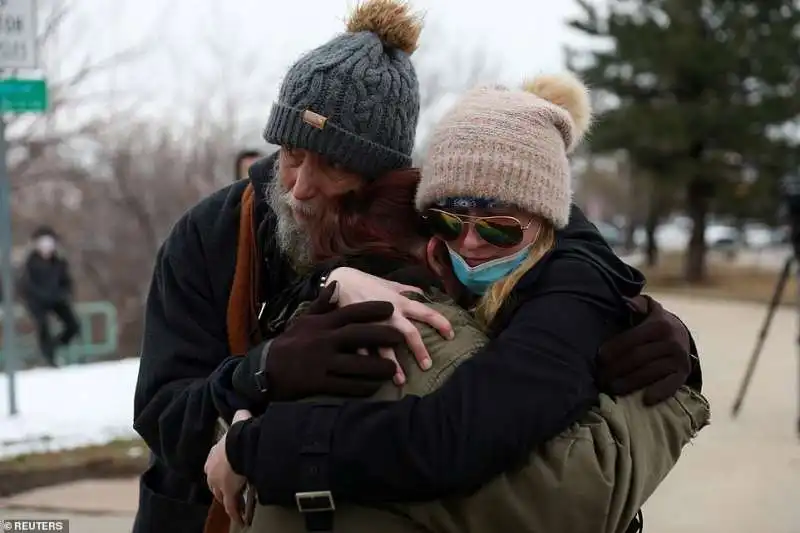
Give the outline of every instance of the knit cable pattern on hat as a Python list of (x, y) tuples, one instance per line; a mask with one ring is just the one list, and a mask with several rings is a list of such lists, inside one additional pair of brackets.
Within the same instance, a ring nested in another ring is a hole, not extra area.
[[(287, 73), (265, 130), (265, 139), (270, 143), (312, 150), (366, 176), (378, 175), (386, 171), (410, 166), (419, 112), (419, 89), (417, 77), (408, 54), (400, 50), (386, 47), (375, 33), (364, 31), (341, 35), (301, 57)], [(319, 129), (303, 121), (302, 112), (309, 109), (327, 119), (325, 126)]]

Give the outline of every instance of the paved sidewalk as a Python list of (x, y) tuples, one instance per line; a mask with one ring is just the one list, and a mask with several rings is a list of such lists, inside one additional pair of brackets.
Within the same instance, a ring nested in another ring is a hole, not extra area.
[[(685, 451), (680, 463), (645, 506), (645, 533), (800, 533), (800, 440), (795, 430), (799, 402), (798, 383), (800, 376), (796, 338), (798, 330), (798, 316), (787, 308), (777, 312), (739, 419), (731, 420), (730, 409), (766, 311), (766, 306), (693, 300), (675, 297), (662, 297), (665, 307), (678, 313), (691, 328), (700, 347), (704, 374), (704, 391), (712, 404), (712, 422)], [(136, 480), (85, 482), (30, 492), (0, 503), (0, 518), (72, 518), (72, 533), (129, 533), (138, 496)]]
[(68, 510), (80, 513), (95, 514), (114, 514), (131, 515), (135, 514), (138, 497), (138, 479), (124, 479), (122, 480), (87, 480), (61, 485), (37, 489), (0, 501), (0, 508), (24, 508), (49, 510), (51, 509)]
[(798, 315), (791, 307), (777, 310), (738, 419), (731, 419), (731, 409), (767, 311), (766, 305), (700, 301), (674, 297), (662, 297), (665, 307), (678, 313), (691, 329), (699, 346), (703, 366), (704, 390), (712, 405), (711, 425), (702, 431), (693, 444), (685, 449), (681, 461), (645, 506), (645, 531), (656, 533), (722, 532), (729, 533), (800, 533), (800, 438), (796, 431), (799, 404), (800, 360), (796, 341), (798, 334)]
[(39, 520), (68, 519), (70, 526), (70, 533), (131, 533), (133, 517), (126, 515), (113, 515), (93, 516), (66, 512), (48, 512), (25, 510), (7, 510), (0, 508), (0, 519), (16, 519)]
[(123, 480), (89, 480), (33, 490), (4, 500), (0, 500), (0, 519), (18, 518), (33, 519), (70, 519), (70, 533), (130, 533), (138, 499), (138, 479), (125, 479)]

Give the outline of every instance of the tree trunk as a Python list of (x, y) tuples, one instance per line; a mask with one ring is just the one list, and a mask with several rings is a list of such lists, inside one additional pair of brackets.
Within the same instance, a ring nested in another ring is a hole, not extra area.
[(707, 248), (705, 239), (706, 221), (713, 186), (709, 181), (700, 177), (694, 177), (688, 185), (686, 201), (688, 215), (692, 221), (692, 229), (686, 256), (685, 271), (685, 280), (690, 283), (701, 283), (707, 280), (706, 257)]
[(646, 259), (648, 267), (656, 267), (659, 256), (658, 243), (656, 239), (656, 232), (660, 223), (663, 210), (662, 200), (660, 187), (653, 177), (651, 177), (648, 195), (647, 213), (645, 222), (646, 244)]
[(629, 217), (627, 221), (625, 226), (624, 241), (624, 249), (626, 253), (631, 253), (636, 249), (635, 240), (635, 235), (636, 225), (634, 220)]
[(653, 267), (657, 265), (658, 261), (658, 244), (656, 238), (656, 231), (658, 227), (660, 216), (652, 204), (647, 215), (645, 227), (646, 239), (646, 263), (648, 267)]
[(639, 184), (633, 177), (630, 163), (626, 162), (621, 165), (627, 183), (627, 191), (628, 195), (627, 202), (627, 218), (624, 239), (625, 239), (624, 246), (626, 252), (631, 253), (636, 249), (635, 234), (639, 221), (637, 205)]

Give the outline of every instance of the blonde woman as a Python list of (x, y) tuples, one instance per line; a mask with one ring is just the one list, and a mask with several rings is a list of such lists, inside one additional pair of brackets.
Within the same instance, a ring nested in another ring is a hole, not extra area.
[[(428, 375), (408, 365), (409, 353), (399, 353), (409, 375), (404, 392), (372, 398), (397, 401), (283, 403), (270, 405), (261, 416), (234, 424), (223, 445), (232, 470), (247, 478), (258, 493), (261, 513), (253, 525), (288, 531), (303, 527), (300, 520), (332, 517), (335, 498), (342, 530), (353, 531), (378, 523), (381, 530), (482, 531), (625, 531), (636, 510), (674, 464), (683, 446), (708, 420), (706, 400), (685, 389), (649, 413), (636, 398), (626, 398), (626, 411), (597, 391), (595, 366), (598, 350), (608, 339), (630, 327), (634, 318), (627, 300), (640, 294), (642, 275), (622, 263), (588, 230), (567, 239), (557, 233), (569, 222), (571, 190), (567, 153), (575, 147), (589, 124), (587, 91), (574, 77), (541, 78), (531, 84), (531, 92), (492, 88), (477, 89), (463, 97), (437, 127), (416, 198), (417, 207), (447, 252), (455, 277), (468, 292), (476, 323), (444, 300), (419, 302), (446, 315), (454, 325), (456, 339), (446, 342), (421, 325), (432, 360)], [(347, 268), (334, 271), (327, 281), (336, 281), (340, 305), (361, 299), (391, 299), (382, 279)], [(379, 507), (391, 513), (378, 522), (379, 510), (368, 520), (345, 502)], [(272, 504), (290, 504), (295, 498), (304, 517)], [(415, 505), (387, 505), (399, 501), (438, 499), (435, 503)], [(362, 526), (349, 521), (352, 512)]]

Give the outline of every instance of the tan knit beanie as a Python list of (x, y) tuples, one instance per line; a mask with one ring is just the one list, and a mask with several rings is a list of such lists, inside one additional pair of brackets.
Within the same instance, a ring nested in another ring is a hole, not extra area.
[(540, 76), (526, 83), (521, 91), (499, 86), (477, 88), (464, 95), (436, 126), (432, 135), (416, 199), (416, 206), (421, 211), (435, 204), (444, 205), (448, 199), (474, 198), (515, 205), (524, 210), (547, 219), (560, 229), (568, 224), (572, 192), (570, 170), (567, 156), (581, 141), (591, 122), (591, 108), (587, 88), (572, 74)]

